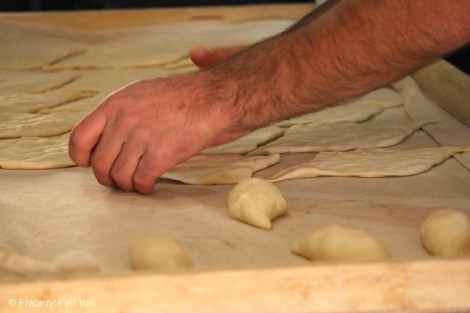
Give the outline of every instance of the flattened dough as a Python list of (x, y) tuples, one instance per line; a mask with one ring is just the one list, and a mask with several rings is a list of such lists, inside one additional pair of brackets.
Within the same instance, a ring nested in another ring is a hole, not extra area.
[(286, 212), (286, 202), (279, 189), (273, 184), (264, 179), (256, 178), (249, 178), (241, 181), (230, 191), (228, 198), (228, 211), (231, 218), (241, 221), (253, 226), (264, 229), (272, 229), (272, 220), (282, 215)]
[(381, 112), (385, 109), (399, 106), (403, 104), (403, 97), (397, 92), (389, 88), (382, 88), (371, 92), (359, 98), (347, 103), (337, 106), (323, 109), (323, 110), (307, 114), (291, 119), (279, 122), (276, 126), (285, 127), (290, 127), (296, 125), (302, 125), (314, 123), (327, 123), (350, 122), (361, 122)]
[(364, 261), (381, 260), (387, 258), (389, 254), (383, 245), (374, 239), (371, 235), (364, 231), (334, 225), (319, 229), (313, 232), (306, 237), (297, 241), (292, 248), (292, 252), (311, 260), (351, 261)]
[(153, 269), (158, 270), (170, 270), (190, 267), (192, 262), (180, 243), (175, 239), (171, 237), (163, 235), (148, 235), (136, 239), (132, 244), (130, 248), (130, 260), (133, 268), (139, 270), (149, 270)]
[(425, 219), (421, 225), (420, 230), (420, 237), (423, 245), (430, 254), (440, 256), (447, 256), (466, 255), (470, 254), (470, 222), (468, 216), (461, 211), (450, 209), (443, 209), (434, 212)]
[(200, 154), (206, 155), (219, 154), (245, 154), (256, 149), (256, 148), (265, 144), (273, 140), (282, 136), (286, 130), (282, 128), (272, 126), (270, 127), (265, 127), (254, 131), (249, 134), (242, 137), (231, 142), (221, 145), (205, 149)]
[(68, 145), (69, 133), (60, 136), (50, 137), (34, 137), (14, 139), (0, 140), (0, 168), (9, 169), (36, 169), (59, 168), (75, 166), (75, 163), (68, 157)]
[(80, 120), (86, 114), (76, 113), (65, 113), (38, 114), (32, 113), (0, 113), (0, 138), (38, 137), (54, 136), (69, 132)]
[(226, 155), (199, 156), (195, 156), (188, 160), (178, 165), (174, 168), (162, 175), (162, 178), (170, 179), (189, 184), (202, 185), (227, 184), (234, 184), (245, 178), (250, 178), (253, 173), (268, 167), (279, 162), (280, 156), (277, 154), (266, 156), (245, 156), (225, 154)]
[(99, 92), (99, 93), (91, 97), (75, 101), (61, 105), (51, 108), (45, 108), (37, 112), (43, 114), (58, 113), (63, 112), (75, 112), (80, 113), (80, 112), (84, 114), (89, 113), (95, 109), (109, 94), (108, 92)]
[(348, 122), (342, 123), (319, 123), (295, 126), (291, 128), (280, 138), (265, 145), (250, 153), (257, 155), (262, 154), (285, 153), (313, 152), (332, 151), (345, 151), (355, 149), (366, 149), (392, 146), (397, 144), (429, 121), (417, 121), (415, 122), (403, 123), (399, 125), (393, 122), (380, 122), (352, 123)]
[(180, 59), (182, 55), (186, 55), (188, 48), (165, 47), (161, 45), (150, 44), (133, 46), (131, 45), (125, 45), (119, 43), (110, 43), (103, 45), (99, 45), (89, 48), (86, 52), (56, 63), (45, 68), (49, 70), (80, 69), (126, 68), (127, 67), (154, 67)]
[(0, 94), (0, 112), (30, 113), (35, 113), (42, 109), (55, 107), (62, 104), (93, 96), (95, 92), (79, 90), (57, 90), (39, 94), (40, 93), (24, 93)]
[(405, 176), (418, 174), (426, 171), (435, 165), (442, 163), (456, 153), (470, 152), (470, 147), (432, 147), (430, 148), (424, 148), (408, 150), (375, 149), (367, 150), (358, 150), (346, 152), (325, 152), (319, 153), (310, 161), (282, 170), (268, 179), (273, 182), (291, 179), (325, 176), (345, 176), (368, 177)]
[(39, 72), (24, 72), (4, 71), (0, 71), (0, 94), (23, 93), (40, 93), (56, 89), (68, 84), (81, 76), (81, 74), (76, 72), (66, 72), (68, 71), (51, 73)]

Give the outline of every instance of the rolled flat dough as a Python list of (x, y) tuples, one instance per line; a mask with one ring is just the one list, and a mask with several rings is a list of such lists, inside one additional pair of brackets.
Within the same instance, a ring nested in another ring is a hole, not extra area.
[(58, 113), (45, 114), (27, 113), (0, 113), (0, 138), (38, 137), (54, 136), (69, 132), (86, 114), (80, 113), (70, 113), (66, 112)]
[(0, 94), (0, 112), (30, 113), (35, 113), (42, 109), (55, 107), (62, 104), (93, 96), (96, 92), (81, 90), (56, 90), (44, 93), (22, 93)]
[(346, 176), (369, 177), (406, 176), (413, 175), (421, 173), (446, 160), (454, 154), (465, 152), (470, 152), (470, 147), (433, 147), (429, 148), (424, 148), (408, 150), (375, 149), (367, 150), (358, 150), (346, 152), (322, 152), (317, 154), (311, 161), (293, 166), (271, 176), (269, 180), (273, 182), (291, 179), (325, 176)]
[(80, 112), (84, 114), (89, 113), (95, 109), (109, 94), (109, 92), (101, 92), (91, 97), (82, 99), (61, 105), (51, 108), (42, 109), (37, 113), (44, 114), (56, 113), (65, 112), (75, 112), (80, 113)]
[(68, 157), (68, 148), (69, 132), (60, 136), (50, 137), (35, 137), (0, 140), (0, 168), (7, 169), (36, 169), (59, 168), (75, 166), (75, 163)]
[(286, 130), (282, 128), (278, 127), (271, 126), (269, 127), (265, 127), (254, 131), (249, 134), (231, 142), (221, 145), (205, 149), (199, 153), (205, 155), (220, 154), (244, 154), (254, 150), (258, 147), (263, 145), (271, 141), (280, 137), (284, 134)]
[(202, 185), (229, 184), (234, 184), (245, 178), (250, 178), (253, 173), (266, 168), (279, 162), (280, 156), (277, 154), (266, 156), (245, 156), (226, 154), (224, 155), (200, 156), (196, 156), (178, 165), (174, 168), (162, 175), (162, 178), (170, 179), (189, 184)]
[(355, 149), (366, 149), (392, 146), (399, 143), (405, 138), (430, 121), (417, 121), (415, 122), (403, 123), (398, 125), (394, 122), (377, 122), (353, 123), (348, 122), (340, 123), (319, 123), (295, 126), (291, 128), (280, 138), (267, 144), (250, 153), (251, 155), (281, 153), (318, 152), (327, 151), (345, 151)]
[(364, 261), (381, 260), (390, 256), (384, 246), (374, 239), (371, 235), (364, 231), (334, 225), (319, 229), (313, 232), (306, 237), (297, 241), (292, 248), (292, 252), (311, 260), (351, 261)]
[(68, 84), (81, 76), (81, 73), (67, 71), (50, 73), (42, 72), (29, 72), (0, 71), (0, 94), (25, 93), (40, 93), (56, 89)]
[(231, 218), (241, 221), (253, 226), (264, 229), (272, 229), (271, 221), (277, 217), (283, 215), (286, 211), (286, 202), (279, 189), (271, 183), (263, 179), (257, 178), (249, 178), (241, 181), (230, 191), (228, 198), (228, 211)]
[(359, 98), (338, 106), (326, 108), (320, 111), (310, 113), (291, 119), (279, 122), (275, 126), (286, 127), (290, 127), (296, 125), (302, 125), (314, 123), (326, 123), (349, 122), (360, 122), (364, 121), (388, 108), (396, 107), (403, 104), (403, 97), (397, 92), (389, 88), (382, 88), (371, 92)]
[(164, 235), (148, 235), (136, 239), (132, 244), (130, 248), (130, 260), (133, 268), (139, 270), (149, 270), (153, 269), (160, 270), (170, 270), (190, 267), (192, 262), (180, 243), (174, 238)]
[(468, 216), (461, 211), (450, 209), (444, 209), (433, 212), (425, 219), (421, 225), (420, 230), (420, 237), (423, 245), (430, 254), (440, 256), (450, 256), (470, 254), (470, 222)]
[(189, 47), (165, 47), (160, 44), (153, 44), (150, 42), (145, 45), (126, 45), (119, 42), (113, 42), (103, 45), (99, 45), (89, 48), (86, 52), (45, 67), (46, 70), (82, 69), (124, 68), (131, 67), (156, 67), (180, 59), (182, 55), (186, 55)]

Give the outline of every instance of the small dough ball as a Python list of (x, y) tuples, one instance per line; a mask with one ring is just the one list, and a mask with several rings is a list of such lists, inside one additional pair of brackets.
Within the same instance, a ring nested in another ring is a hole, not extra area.
[(466, 214), (460, 211), (452, 209), (443, 209), (434, 212), (425, 219), (421, 225), (420, 230), (420, 236), (423, 245), (431, 255), (450, 256), (470, 254), (470, 224), (469, 219)]
[(230, 192), (228, 198), (228, 203), (229, 217), (263, 229), (272, 229), (271, 221), (286, 212), (286, 202), (278, 188), (273, 184), (266, 180), (258, 178), (248, 178), (240, 181)]
[(148, 270), (152, 269), (165, 270), (184, 268), (190, 267), (191, 263), (190, 259), (179, 242), (175, 239), (164, 235), (151, 235), (138, 238), (132, 244), (130, 250), (130, 260), (133, 268), (139, 270)]
[(347, 228), (335, 225), (316, 230), (306, 237), (297, 241), (292, 248), (292, 252), (312, 260), (354, 261), (363, 260), (379, 260), (387, 258), (389, 255), (385, 247), (378, 242), (370, 235), (365, 231)]

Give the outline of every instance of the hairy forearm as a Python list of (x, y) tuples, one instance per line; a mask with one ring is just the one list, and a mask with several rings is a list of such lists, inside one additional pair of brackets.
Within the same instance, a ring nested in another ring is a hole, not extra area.
[(281, 35), (258, 44), (210, 70), (216, 79), (214, 83), (222, 99), (232, 99), (230, 116), (233, 123), (243, 128), (254, 128), (276, 120), (315, 110), (357, 96), (398, 79), (431, 62), (437, 57), (452, 51), (470, 40), (470, 26), (467, 19), (470, 14), (470, 0), (443, 0), (439, 1), (419, 0), (340, 0), (323, 9), (321, 15), (315, 12)]

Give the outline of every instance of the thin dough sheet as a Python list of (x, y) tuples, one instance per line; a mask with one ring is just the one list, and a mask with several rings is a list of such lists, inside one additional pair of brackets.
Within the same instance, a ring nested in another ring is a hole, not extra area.
[(0, 94), (0, 112), (29, 113), (35, 113), (42, 109), (51, 108), (67, 103), (93, 96), (97, 92), (81, 90), (57, 90), (39, 94), (40, 93), (24, 93)]
[(7, 169), (44, 169), (59, 168), (75, 166), (75, 163), (68, 157), (68, 143), (70, 134), (67, 133), (60, 136), (48, 137), (43, 138), (39, 137), (22, 138), (14, 139), (0, 140), (0, 168)]
[(418, 121), (399, 124), (392, 122), (340, 123), (321, 123), (305, 125), (300, 125), (292, 127), (286, 132), (284, 136), (250, 153), (254, 155), (280, 153), (298, 153), (311, 152), (334, 151), (344, 151), (356, 149), (366, 149), (392, 146), (398, 144), (405, 138), (424, 125), (428, 124), (430, 121)]
[(315, 112), (306, 114), (295, 118), (279, 122), (275, 125), (282, 127), (290, 127), (296, 125), (304, 125), (314, 123), (326, 123), (349, 122), (362, 122), (379, 113), (386, 109), (403, 105), (403, 97), (397, 92), (389, 88), (382, 88), (371, 92), (357, 99), (351, 101), (344, 104), (328, 108)]
[(259, 147), (280, 137), (285, 133), (286, 129), (270, 126), (271, 127), (266, 127), (256, 130), (251, 133), (231, 142), (221, 145), (205, 149), (200, 154), (204, 155), (223, 154), (245, 154), (254, 150)]
[(60, 112), (56, 113), (46, 114), (24, 113), (0, 113), (0, 138), (38, 137), (44, 137), (60, 135), (68, 132), (84, 117), (85, 113), (79, 113)]
[(73, 81), (81, 76), (81, 73), (68, 71), (51, 73), (41, 72), (26, 72), (4, 71), (0, 71), (0, 94), (25, 93), (42, 93), (62, 87)]
[(310, 178), (324, 176), (340, 176), (373, 177), (406, 176), (418, 174), (426, 171), (434, 166), (443, 162), (456, 153), (470, 152), (470, 147), (433, 147), (408, 150), (375, 149), (367, 150), (359, 150), (344, 152), (323, 152), (316, 155), (311, 161), (293, 166), (277, 173), (268, 179), (272, 182), (302, 178)]
[(162, 175), (163, 178), (179, 181), (187, 184), (202, 185), (234, 184), (245, 178), (250, 178), (254, 173), (277, 163), (280, 161), (280, 155), (276, 154), (267, 156), (246, 156), (223, 154), (225, 155), (200, 156), (196, 156), (178, 165), (174, 168)]

